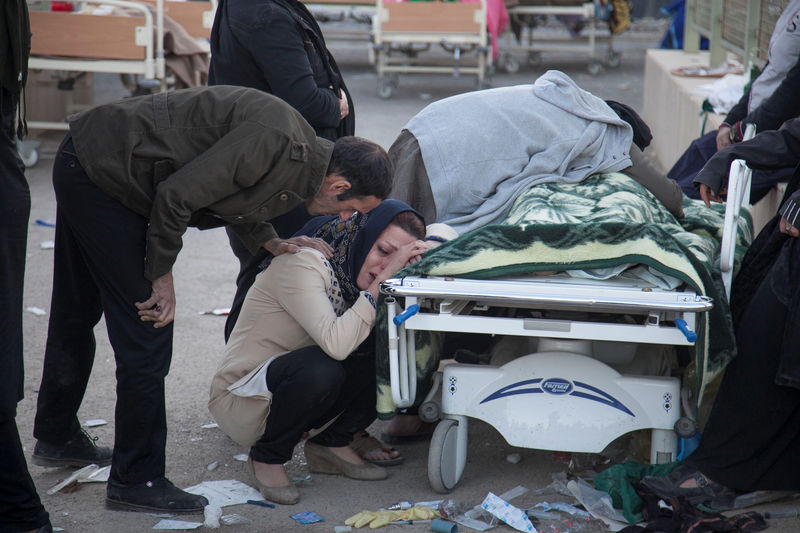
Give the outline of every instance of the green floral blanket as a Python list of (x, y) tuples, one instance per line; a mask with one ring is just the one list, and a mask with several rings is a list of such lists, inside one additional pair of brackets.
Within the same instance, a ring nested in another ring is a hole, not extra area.
[[(681, 280), (699, 294), (714, 298), (714, 309), (699, 316), (694, 361), (697, 369), (696, 398), (701, 397), (705, 386), (719, 374), (736, 353), (728, 303), (719, 273), (718, 260), (724, 217), (724, 205), (716, 204), (709, 209), (702, 202), (684, 197), (684, 217), (679, 221), (646, 189), (623, 173), (595, 175), (577, 184), (547, 184), (534, 186), (518, 198), (504, 224), (491, 225), (466, 233), (426, 254), (421, 261), (404, 269), (398, 275), (431, 275), (481, 279), (538, 272), (606, 268), (624, 264), (642, 264)], [(395, 412), (389, 381), (386, 316), (384, 306), (380, 304), (376, 325), (377, 405), (379, 418), (391, 418)], [(424, 397), (439, 360), (439, 334), (417, 331), (418, 402)], [(743, 210), (737, 234), (737, 263), (752, 240), (752, 222), (748, 211)]]

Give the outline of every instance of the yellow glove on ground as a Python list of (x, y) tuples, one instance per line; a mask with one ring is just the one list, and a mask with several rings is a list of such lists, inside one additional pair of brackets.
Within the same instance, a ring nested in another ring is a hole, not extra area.
[(345, 520), (345, 525), (349, 525), (356, 528), (360, 528), (368, 524), (372, 530), (387, 525), (392, 522), (408, 520), (429, 520), (440, 516), (438, 512), (430, 507), (420, 506), (416, 506), (409, 509), (389, 511), (390, 510), (380, 510), (375, 512), (364, 510)]

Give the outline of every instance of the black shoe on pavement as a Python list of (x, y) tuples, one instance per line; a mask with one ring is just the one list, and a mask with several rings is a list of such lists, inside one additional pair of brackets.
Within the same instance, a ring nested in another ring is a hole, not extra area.
[(61, 467), (68, 466), (81, 467), (93, 464), (104, 466), (111, 464), (112, 452), (110, 448), (96, 445), (97, 437), (91, 437), (82, 429), (68, 441), (60, 444), (50, 443), (38, 440), (35, 446), (32, 456), (32, 462), (37, 465), (48, 467)]
[(107, 507), (128, 510), (165, 511), (176, 513), (183, 513), (202, 512), (209, 501), (204, 497), (186, 492), (176, 487), (167, 478), (160, 478), (145, 483), (130, 485), (125, 485), (111, 480), (107, 482)]

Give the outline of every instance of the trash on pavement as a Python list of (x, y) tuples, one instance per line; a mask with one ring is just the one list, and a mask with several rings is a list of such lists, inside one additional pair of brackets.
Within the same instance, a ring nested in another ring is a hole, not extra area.
[(34, 314), (38, 316), (42, 316), (47, 314), (47, 312), (43, 309), (38, 307), (32, 306), (28, 306), (30, 307), (26, 307), (26, 311), (27, 311)]
[(582, 479), (571, 480), (567, 483), (567, 487), (574, 496), (592, 516), (603, 521), (611, 531), (617, 531), (629, 525), (621, 511), (614, 508), (609, 494), (595, 489)]
[(511, 453), (506, 456), (506, 461), (512, 464), (518, 464), (521, 460), (521, 455), (518, 453)]
[(198, 312), (201, 315), (205, 315), (224, 316), (228, 315), (230, 312), (230, 308), (218, 308), (210, 310)]
[(108, 466), (101, 467), (78, 478), (76, 482), (81, 483), (99, 482), (103, 483), (107, 482), (110, 474), (110, 470), (111, 466), (107, 465)]
[(55, 221), (42, 219), (36, 219), (34, 224), (47, 227), (55, 227), (56, 224)]
[(492, 515), (498, 518), (516, 530), (527, 533), (537, 533), (537, 531), (526, 515), (524, 511), (510, 504), (489, 491), (481, 506)]
[(250, 455), (242, 453), (244, 454), (238, 454), (233, 457), (235, 460), (243, 462), (247, 462)]
[(219, 462), (217, 461), (215, 461), (206, 466), (208, 471), (212, 471), (214, 470), (219, 466)]
[(211, 529), (218, 529), (220, 526), (220, 520), (222, 515), (222, 511), (221, 507), (216, 506), (212, 505), (206, 505), (204, 508), (204, 520), (203, 525)]
[(107, 424), (107, 421), (103, 419), (89, 419), (84, 422), (84, 426), (89, 428), (94, 427), (102, 426)]
[(47, 495), (52, 495), (59, 491), (70, 492), (77, 490), (78, 480), (83, 477), (87, 477), (96, 471), (101, 468), (96, 464), (90, 464), (74, 472), (66, 478), (60, 481), (47, 490)]
[(429, 521), (440, 516), (439, 512), (429, 507), (415, 506), (407, 509), (398, 509), (392, 510), (386, 509), (374, 511), (363, 510), (345, 520), (345, 525), (352, 526), (358, 529), (368, 524), (371, 530), (393, 523), (401, 523), (403, 524)]
[(296, 521), (302, 524), (310, 524), (322, 521), (324, 521), (324, 519), (315, 513), (310, 511), (305, 512), (292, 514), (289, 516)]
[(169, 519), (163, 519), (154, 525), (152, 529), (157, 530), (192, 530), (203, 526), (203, 523), (199, 522), (192, 522)]
[(40, 248), (43, 249), (54, 249), (55, 245), (55, 242), (51, 240), (47, 240), (49, 241), (44, 241), (40, 243)]
[(246, 503), (249, 500), (264, 500), (263, 496), (254, 488), (238, 480), (219, 480), (215, 481), (206, 481), (183, 490), (187, 492), (194, 494), (205, 496), (208, 500), (210, 505), (221, 507)]
[(458, 528), (456, 524), (439, 518), (432, 520), (430, 530), (439, 533), (458, 533)]
[(218, 424), (216, 423), (209, 423), (201, 425), (201, 428), (205, 429), (218, 428)]
[(239, 514), (233, 513), (234, 514), (225, 515), (221, 516), (220, 520), (222, 524), (227, 525), (245, 525), (253, 523), (249, 518)]

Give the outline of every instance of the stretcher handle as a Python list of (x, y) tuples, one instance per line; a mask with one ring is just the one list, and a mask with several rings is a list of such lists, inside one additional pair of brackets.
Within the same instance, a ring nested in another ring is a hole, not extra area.
[(414, 304), (409, 306), (406, 310), (399, 314), (393, 317), (393, 321), (396, 326), (400, 326), (402, 324), (408, 319), (414, 315), (419, 312), (420, 307), (418, 304)]
[(687, 323), (684, 319), (680, 318), (676, 318), (675, 323), (676, 327), (683, 333), (688, 341), (694, 343), (697, 339), (697, 334), (689, 328)]

